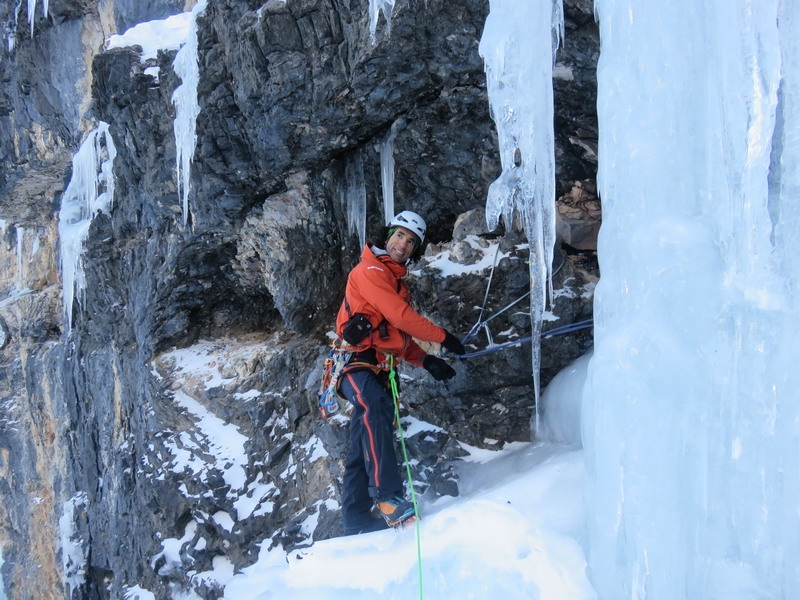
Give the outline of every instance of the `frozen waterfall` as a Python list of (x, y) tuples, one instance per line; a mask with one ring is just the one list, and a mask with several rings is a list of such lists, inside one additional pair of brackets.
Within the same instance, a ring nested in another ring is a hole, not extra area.
[(72, 160), (72, 177), (64, 193), (59, 214), (59, 231), (63, 293), (62, 298), (65, 321), (67, 329), (71, 328), (74, 299), (82, 300), (82, 294), (85, 288), (84, 270), (82, 264), (83, 244), (88, 234), (92, 220), (99, 212), (108, 211), (113, 203), (114, 187), (113, 162), (116, 156), (116, 149), (107, 123), (100, 122), (97, 128), (91, 131)]
[(480, 54), (484, 58), (491, 113), (497, 128), (502, 169), (500, 177), (490, 186), (486, 206), (486, 218), (490, 230), (496, 228), (501, 218), (509, 230), (516, 222), (522, 226), (530, 245), (531, 313), (533, 344), (533, 371), (535, 394), (539, 398), (539, 375), (540, 361), (539, 334), (551, 281), (555, 227), (555, 175), (553, 91), (552, 83), (554, 54), (562, 35), (563, 15), (561, 0), (549, 2), (531, 2), (527, 0), (491, 0), (489, 13), (480, 43)]
[(595, 0), (602, 40), (598, 70), (599, 186), (604, 206), (598, 250), (602, 273), (595, 297), (595, 347), (584, 392), (583, 435), (588, 471), (590, 575), (600, 598), (664, 600), (793, 598), (800, 587), (798, 512), (800, 477), (798, 334), (800, 326), (800, 66), (798, 5), (785, 0), (637, 3)]
[[(196, 146), (196, 121), (200, 111), (197, 90), (200, 74), (200, 66), (198, 62), (197, 18), (205, 13), (208, 0), (199, 0), (190, 12), (185, 12), (162, 19), (137, 24), (122, 34), (109, 36), (105, 43), (106, 50), (118, 47), (140, 46), (142, 61), (156, 57), (159, 50), (179, 49), (172, 64), (175, 72), (181, 78), (181, 84), (174, 91), (171, 99), (176, 113), (173, 125), (176, 148), (176, 173), (178, 194), (181, 199), (183, 222), (184, 228), (188, 222), (189, 208), (188, 204), (191, 178), (191, 166)], [(150, 67), (145, 71), (157, 79), (159, 75), (158, 67)]]
[(207, 6), (207, 0), (199, 0), (192, 10), (192, 17), (186, 41), (176, 55), (173, 64), (176, 73), (181, 78), (182, 84), (174, 90), (172, 100), (176, 110), (176, 116), (174, 122), (174, 131), (176, 146), (176, 166), (178, 189), (182, 202), (183, 225), (186, 226), (189, 212), (188, 201), (191, 177), (191, 165), (196, 145), (196, 120), (200, 110), (197, 94), (200, 68), (198, 62), (197, 17), (203, 15)]

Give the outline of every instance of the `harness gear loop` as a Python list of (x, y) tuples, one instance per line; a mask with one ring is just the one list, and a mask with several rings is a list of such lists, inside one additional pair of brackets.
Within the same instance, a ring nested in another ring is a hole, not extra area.
[(394, 356), (389, 354), (389, 380), (393, 401), (395, 414), (395, 418), (400, 436), (401, 446), (414, 510), (418, 566), (419, 598), (422, 600), (423, 596), (422, 563), (420, 535), (419, 514), (418, 507), (408, 455), (406, 446), (404, 433), (400, 419), (399, 404), (399, 391), (395, 366), (394, 363)]
[(344, 350), (334, 341), (328, 355), (325, 359), (323, 365), (323, 374), (320, 387), (318, 406), (320, 414), (323, 419), (327, 419), (338, 411), (340, 405), (339, 401), (346, 401), (346, 399), (339, 394), (338, 387), (340, 377), (345, 372), (345, 368), (353, 353)]

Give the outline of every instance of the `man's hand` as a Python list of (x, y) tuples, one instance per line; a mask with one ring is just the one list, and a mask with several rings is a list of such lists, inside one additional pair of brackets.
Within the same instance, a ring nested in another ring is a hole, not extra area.
[(441, 344), (445, 349), (453, 354), (458, 355), (462, 355), (466, 353), (466, 351), (462, 343), (453, 335), (445, 330), (446, 335), (444, 340)]
[(442, 359), (432, 355), (427, 355), (423, 362), (423, 367), (438, 381), (448, 380), (456, 375), (456, 371)]

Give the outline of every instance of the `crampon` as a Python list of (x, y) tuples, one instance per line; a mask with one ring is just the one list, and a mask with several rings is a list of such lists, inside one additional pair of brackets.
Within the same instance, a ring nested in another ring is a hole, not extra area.
[(400, 496), (396, 496), (391, 498), (377, 501), (375, 505), (375, 509), (383, 518), (389, 527), (400, 529), (412, 523), (416, 520), (415, 510), (412, 504)]

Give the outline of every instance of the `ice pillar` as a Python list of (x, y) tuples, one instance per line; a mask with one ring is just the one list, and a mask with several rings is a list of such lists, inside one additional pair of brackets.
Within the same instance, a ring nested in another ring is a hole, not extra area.
[(598, 67), (599, 189), (603, 204), (603, 222), (598, 247), (602, 276), (595, 295), (595, 347), (584, 392), (583, 439), (587, 455), (590, 575), (600, 597), (659, 600), (789, 598), (800, 588), (798, 502), (800, 495), (800, 441), (798, 437), (800, 373), (795, 365), (800, 327), (800, 214), (796, 208), (800, 189), (800, 63), (798, 10), (787, 0), (644, 3), (595, 0), (601, 35), (601, 54)]

